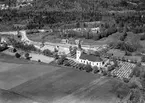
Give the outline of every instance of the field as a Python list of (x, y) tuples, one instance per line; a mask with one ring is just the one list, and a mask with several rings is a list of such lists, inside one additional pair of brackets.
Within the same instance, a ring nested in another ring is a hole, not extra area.
[[(74, 68), (68, 68), (43, 64), (40, 64), (36, 62), (31, 64), (30, 61), (25, 61), (17, 63), (18, 62), (11, 58), (10, 57), (7, 63), (6, 60), (6, 56), (2, 55), (4, 56), (0, 56), (0, 58), (3, 58), (4, 60), (0, 59), (0, 64), (2, 67), (0, 71), (0, 88), (2, 89), (7, 90), (11, 93), (17, 93), (22, 96), (29, 98), (35, 101), (46, 103), (98, 103), (117, 103), (118, 99), (116, 96), (116, 89), (115, 91), (113, 90), (115, 85), (120, 83), (121, 82), (117, 80), (112, 78), (103, 77), (99, 76), (101, 75), (88, 73), (73, 69)], [(16, 98), (14, 94), (10, 94), (13, 95), (10, 99), (12, 102), (12, 98)], [(126, 91), (125, 94), (126, 96), (127, 91), (126, 89), (121, 91)], [(4, 94), (0, 95), (2, 99)], [(8, 100), (8, 97), (4, 97), (7, 98)]]

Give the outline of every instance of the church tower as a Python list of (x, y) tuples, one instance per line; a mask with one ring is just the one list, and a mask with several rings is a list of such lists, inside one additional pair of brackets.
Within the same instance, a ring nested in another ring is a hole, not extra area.
[(76, 58), (78, 61), (80, 57), (83, 50), (81, 46), (82, 41), (81, 40), (77, 40), (76, 42), (77, 46), (76, 57)]

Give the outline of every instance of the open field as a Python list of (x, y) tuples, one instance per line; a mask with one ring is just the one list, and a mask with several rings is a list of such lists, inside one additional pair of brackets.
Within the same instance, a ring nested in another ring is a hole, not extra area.
[[(56, 66), (42, 64), (36, 63), (30, 63), (25, 61), (25, 63), (21, 62), (18, 63), (12, 59), (9, 59), (8, 64), (6, 61), (6, 56), (0, 57), (5, 59), (5, 63), (4, 61), (0, 59), (0, 66), (2, 66), (1, 70), (0, 71), (0, 88), (3, 89), (7, 90), (11, 93), (17, 93), (21, 96), (27, 97), (35, 101), (43, 103), (117, 103), (118, 100), (116, 96), (116, 91), (113, 90), (115, 85), (119, 83), (121, 83), (116, 79), (99, 76), (101, 75), (88, 73), (77, 70), (74, 69)], [(18, 97), (12, 94), (12, 98), (16, 98)], [(2, 99), (3, 97), (3, 91), (0, 96)], [(125, 93), (126, 95), (127, 91), (128, 90), (124, 89)], [(4, 98), (8, 98), (6, 94)], [(10, 60), (12, 61), (14, 62), (10, 63)], [(14, 103), (16, 102), (11, 102)]]
[(18, 85), (20, 85), (20, 84), (35, 78), (39, 76), (43, 75), (48, 72), (52, 72), (54, 70), (59, 69), (61, 68), (51, 66), (50, 65), (48, 70), (48, 65), (45, 65), (41, 66), (43, 65), (33, 64), (20, 64), (8, 63), (0, 62), (0, 65), (2, 65), (2, 68), (0, 68), (0, 88), (5, 89), (9, 89)]
[(10, 90), (26, 96), (30, 97), (36, 101), (39, 101), (45, 103), (117, 103), (117, 99), (118, 100), (113, 92), (111, 92), (113, 85), (114, 85), (118, 82), (117, 81), (110, 78), (110, 79), (98, 76), (99, 75), (93, 75), (88, 73), (82, 72), (76, 70), (65, 68), (61, 68), (63, 69), (60, 69), (50, 73), (48, 73), (42, 76), (24, 83), (11, 89)]

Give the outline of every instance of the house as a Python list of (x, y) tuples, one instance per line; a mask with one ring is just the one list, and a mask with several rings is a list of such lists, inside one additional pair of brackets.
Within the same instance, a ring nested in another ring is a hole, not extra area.
[(96, 56), (92, 54), (89, 54), (85, 53), (81, 50), (77, 50), (76, 57), (76, 61), (80, 63), (86, 64), (87, 65), (88, 64), (92, 66), (93, 68), (93, 66), (97, 66), (98, 68), (103, 67), (104, 62), (103, 61), (99, 56)]
[(63, 39), (62, 38), (61, 43), (66, 44), (70, 41), (67, 39)]
[(94, 33), (100, 33), (101, 32), (99, 27), (95, 28), (91, 28), (91, 32)]
[(9, 41), (7, 37), (2, 36), (0, 42), (3, 43), (7, 43)]

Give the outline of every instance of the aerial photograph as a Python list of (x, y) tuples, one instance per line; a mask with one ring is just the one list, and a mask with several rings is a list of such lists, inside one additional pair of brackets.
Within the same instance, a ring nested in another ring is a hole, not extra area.
[(0, 0), (0, 103), (145, 103), (145, 0)]

